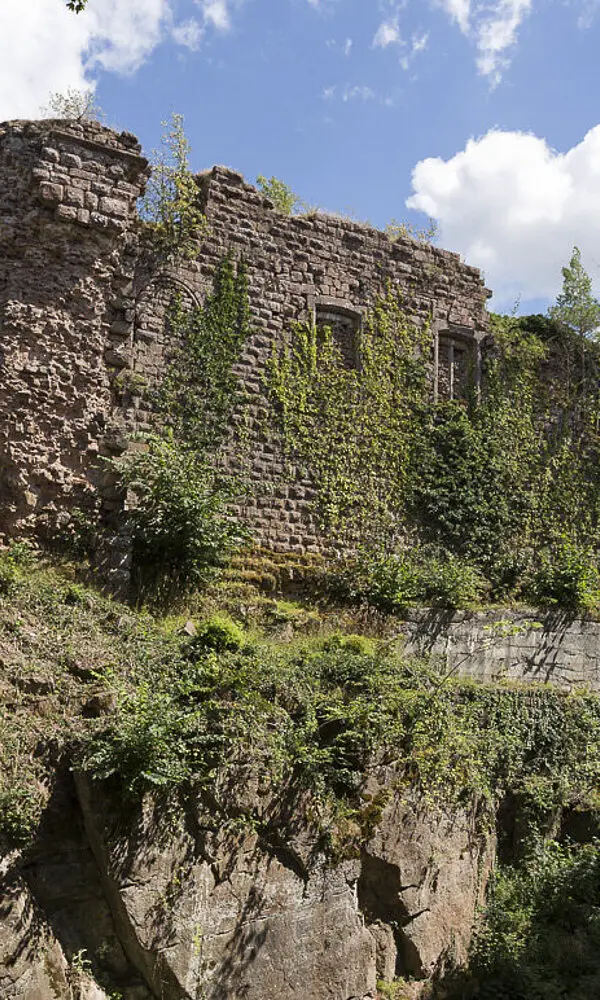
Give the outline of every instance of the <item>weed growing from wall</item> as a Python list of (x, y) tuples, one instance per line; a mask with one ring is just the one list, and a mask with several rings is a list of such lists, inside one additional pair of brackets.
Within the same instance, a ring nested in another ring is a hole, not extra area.
[(201, 236), (206, 223), (198, 204), (199, 194), (198, 186), (189, 166), (190, 145), (185, 132), (183, 114), (173, 113), (169, 121), (162, 122), (163, 132), (161, 150), (153, 152), (152, 173), (140, 205), (140, 216), (151, 232), (153, 253), (160, 259), (170, 260), (174, 258), (193, 259), (197, 254), (198, 240)]

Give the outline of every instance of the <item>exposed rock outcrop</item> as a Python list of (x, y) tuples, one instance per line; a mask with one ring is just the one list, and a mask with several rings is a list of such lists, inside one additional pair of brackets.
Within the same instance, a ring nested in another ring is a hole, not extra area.
[(215, 803), (200, 794), (178, 811), (168, 813), (148, 797), (141, 808), (127, 808), (103, 787), (81, 778), (64, 780), (51, 800), (35, 845), (28, 859), (6, 858), (0, 936), (0, 995), (11, 1000), (154, 1000), (289, 1000), (303, 996), (316, 1000), (363, 1000), (376, 996), (376, 981), (404, 974), (424, 978), (465, 957), (476, 907), (480, 902), (493, 852), (493, 839), (476, 834), (473, 815), (465, 811), (450, 816), (405, 797), (388, 774), (390, 794), (374, 832), (358, 856), (336, 861), (327, 855), (309, 822), (292, 815), (285, 837), (278, 836), (272, 823), (275, 806), (267, 797), (255, 800), (254, 823), (224, 824)]

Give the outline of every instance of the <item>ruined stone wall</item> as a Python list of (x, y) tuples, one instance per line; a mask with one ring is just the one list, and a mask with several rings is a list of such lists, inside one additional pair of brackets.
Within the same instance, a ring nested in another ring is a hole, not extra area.
[(122, 364), (123, 344), (128, 345), (134, 315), (124, 307), (133, 274), (135, 240), (129, 231), (148, 169), (134, 137), (95, 126), (49, 120), (39, 123), (15, 122), (0, 126), (0, 535), (12, 536), (54, 520), (62, 509), (78, 503), (101, 485), (103, 473), (97, 456), (110, 453), (114, 402), (111, 382)]
[[(238, 172), (219, 166), (199, 178), (208, 226), (197, 260), (157, 277), (139, 289), (133, 367), (152, 383), (165, 363), (165, 308), (175, 288), (190, 302), (201, 302), (211, 284), (217, 263), (230, 250), (246, 262), (253, 330), (240, 359), (239, 374), (249, 398), (244, 412), (249, 420), (247, 450), (242, 462), (253, 483), (250, 499), (242, 511), (260, 543), (273, 550), (303, 554), (320, 551), (325, 543), (314, 520), (311, 481), (286, 477), (276, 441), (264, 433), (266, 410), (264, 371), (275, 344), (282, 343), (294, 323), (315, 317), (332, 326), (340, 341), (345, 363), (352, 363), (352, 345), (349, 340), (363, 313), (390, 281), (401, 288), (406, 298), (407, 308), (418, 321), (432, 320), (432, 357), (437, 339), (449, 330), (472, 342), (475, 352), (486, 331), (485, 301), (489, 295), (477, 270), (461, 263), (458, 256), (405, 238), (392, 242), (385, 233), (363, 224), (321, 213), (289, 218), (276, 211), (271, 201), (245, 182)], [(136, 413), (142, 427), (149, 416), (141, 407)]]
[(102, 493), (105, 511), (112, 503), (100, 457), (119, 451), (128, 432), (147, 429), (151, 420), (148, 390), (160, 381), (171, 348), (164, 315), (175, 290), (190, 304), (202, 302), (224, 253), (231, 250), (246, 261), (253, 329), (237, 368), (246, 394), (247, 446), (237, 459), (254, 484), (243, 511), (258, 543), (274, 550), (307, 553), (321, 551), (327, 544), (314, 520), (311, 483), (299, 477), (291, 482), (276, 443), (265, 430), (264, 368), (275, 344), (281, 343), (293, 324), (312, 316), (333, 325), (347, 364), (353, 364), (353, 338), (365, 310), (390, 280), (405, 293), (407, 308), (419, 321), (432, 317), (432, 359), (439, 368), (441, 354), (435, 345), (450, 333), (477, 345), (486, 332), (485, 291), (478, 271), (462, 264), (457, 256), (407, 239), (394, 241), (371, 227), (323, 214), (287, 218), (237, 173), (219, 166), (199, 178), (199, 194), (209, 223), (196, 260), (160, 268), (141, 251), (135, 206), (149, 172), (134, 137), (95, 125), (47, 121), (0, 124), (0, 536), (11, 536), (41, 527), (87, 495)]

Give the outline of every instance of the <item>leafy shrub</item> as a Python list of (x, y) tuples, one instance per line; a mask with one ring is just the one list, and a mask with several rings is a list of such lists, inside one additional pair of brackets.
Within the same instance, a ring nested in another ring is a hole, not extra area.
[(12, 542), (8, 548), (0, 552), (0, 596), (10, 596), (17, 588), (22, 576), (21, 571), (30, 567), (35, 561), (35, 554), (31, 547), (25, 542)]
[(109, 731), (99, 734), (83, 758), (82, 766), (98, 779), (105, 779), (117, 774), (128, 792), (136, 794), (150, 787), (177, 786), (191, 775), (190, 760), (194, 736), (194, 712), (190, 708), (182, 709), (168, 692), (143, 682), (133, 693), (121, 693), (116, 710), (114, 722)]
[(566, 608), (590, 610), (600, 604), (600, 574), (598, 570), (596, 554), (589, 548), (578, 544), (567, 538), (562, 538), (557, 544), (541, 551), (530, 579), (525, 585), (526, 594), (541, 605), (558, 605)]
[(205, 584), (215, 567), (222, 566), (228, 557), (246, 538), (247, 534), (238, 522), (227, 514), (226, 506), (235, 494), (234, 485), (224, 477), (220, 479), (213, 469), (198, 455), (167, 437), (152, 436), (147, 439), (145, 450), (129, 453), (114, 463), (121, 486), (128, 491), (129, 507), (128, 521), (133, 543), (133, 560), (132, 573), (140, 595), (147, 596), (155, 593), (163, 597)]
[[(443, 552), (438, 554), (419, 549), (374, 560), (364, 560), (356, 566), (347, 566), (342, 575), (338, 574), (334, 582), (334, 588), (338, 595), (364, 600), (389, 613), (402, 613), (414, 605), (432, 605), (451, 609), (469, 607), (481, 600), (486, 590), (486, 580), (477, 568), (452, 554)], [(354, 580), (351, 584), (347, 579), (353, 576)]]
[(215, 615), (200, 624), (196, 634), (189, 645), (193, 651), (202, 650), (212, 650), (219, 653), (224, 652), (234, 652), (240, 650), (247, 642), (244, 631), (229, 617), (222, 615)]
[(484, 998), (488, 1000), (587, 1000), (600, 995), (600, 845), (596, 842), (580, 847), (571, 847), (549, 842), (531, 855), (521, 865), (500, 867), (490, 886), (484, 924), (474, 940), (468, 972), (457, 977), (459, 981), (448, 994), (456, 1000), (467, 998)]
[(5, 558), (0, 558), (0, 596), (8, 596), (14, 592), (18, 584), (19, 576), (17, 568), (13, 565)]
[(16, 781), (13, 785), (0, 789), (0, 832), (12, 845), (19, 846), (24, 845), (28, 840), (39, 818), (40, 806), (40, 795), (31, 782)]
[(365, 636), (354, 634), (342, 635), (344, 634), (335, 633), (327, 637), (324, 643), (324, 648), (326, 651), (341, 650), (354, 654), (367, 655), (373, 655), (375, 648), (375, 644), (373, 640)]
[(486, 583), (482, 573), (473, 566), (451, 553), (424, 560), (421, 567), (421, 586), (423, 596), (426, 602), (448, 608), (466, 608), (480, 601), (486, 589)]
[(390, 556), (374, 563), (368, 567), (365, 585), (365, 595), (368, 601), (385, 611), (392, 612), (401, 612), (418, 601), (422, 595), (422, 581), (419, 568), (414, 558), (408, 556)]

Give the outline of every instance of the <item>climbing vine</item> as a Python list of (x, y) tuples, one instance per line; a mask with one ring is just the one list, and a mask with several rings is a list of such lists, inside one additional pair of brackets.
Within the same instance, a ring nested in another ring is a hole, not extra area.
[(242, 389), (234, 369), (250, 330), (246, 268), (242, 262), (236, 264), (232, 256), (228, 254), (220, 263), (215, 276), (213, 288), (202, 306), (185, 307), (180, 297), (173, 301), (169, 316), (170, 333), (174, 346), (157, 399), (159, 410), (173, 429), (177, 438), (196, 451), (207, 455), (214, 452), (223, 441), (230, 427), (230, 416), (242, 400)]
[(587, 344), (585, 364), (581, 363), (581, 344), (569, 331), (542, 317), (492, 319), (494, 342), (485, 352), (480, 392), (468, 385), (461, 399), (434, 401), (431, 389), (431, 338), (427, 328), (419, 329), (406, 319), (399, 296), (391, 290), (368, 314), (358, 342), (359, 365), (351, 370), (344, 366), (343, 356), (330, 331), (304, 326), (294, 329), (290, 345), (272, 358), (269, 389), (288, 462), (312, 478), (316, 492), (315, 506), (327, 531), (344, 539), (359, 539), (372, 558), (371, 582), (354, 564), (354, 591), (377, 599), (385, 560), (385, 606), (435, 600), (430, 581), (436, 576), (447, 594), (461, 591), (452, 582), (457, 572), (470, 581), (462, 590), (479, 598), (513, 596), (576, 607), (596, 607), (600, 602), (600, 578), (597, 567), (600, 544), (600, 479), (598, 453), (600, 419), (599, 354), (596, 344)]
[(239, 496), (242, 484), (219, 465), (219, 450), (230, 425), (230, 418), (241, 396), (234, 368), (249, 328), (245, 269), (226, 256), (216, 272), (213, 290), (202, 307), (185, 309), (180, 298), (174, 299), (169, 316), (174, 349), (154, 401), (158, 414), (159, 430), (144, 439), (142, 449), (136, 448), (112, 463), (121, 487), (128, 494), (128, 525), (132, 541), (132, 578), (137, 595), (144, 600), (169, 600), (182, 592), (205, 585), (215, 568), (224, 565), (229, 555), (249, 537), (246, 528), (231, 515), (230, 506)]
[(351, 368), (344, 366), (343, 355), (330, 329), (307, 324), (294, 328), (290, 345), (272, 355), (268, 381), (275, 423), (279, 428), (289, 465), (303, 469), (313, 478), (317, 492), (317, 509), (322, 525), (338, 537), (388, 538), (398, 531), (413, 488), (410, 473), (420, 440), (424, 408), (430, 391), (426, 347), (429, 341), (428, 328), (420, 329), (405, 318), (400, 295), (392, 288), (366, 317), (358, 336), (358, 366)]

